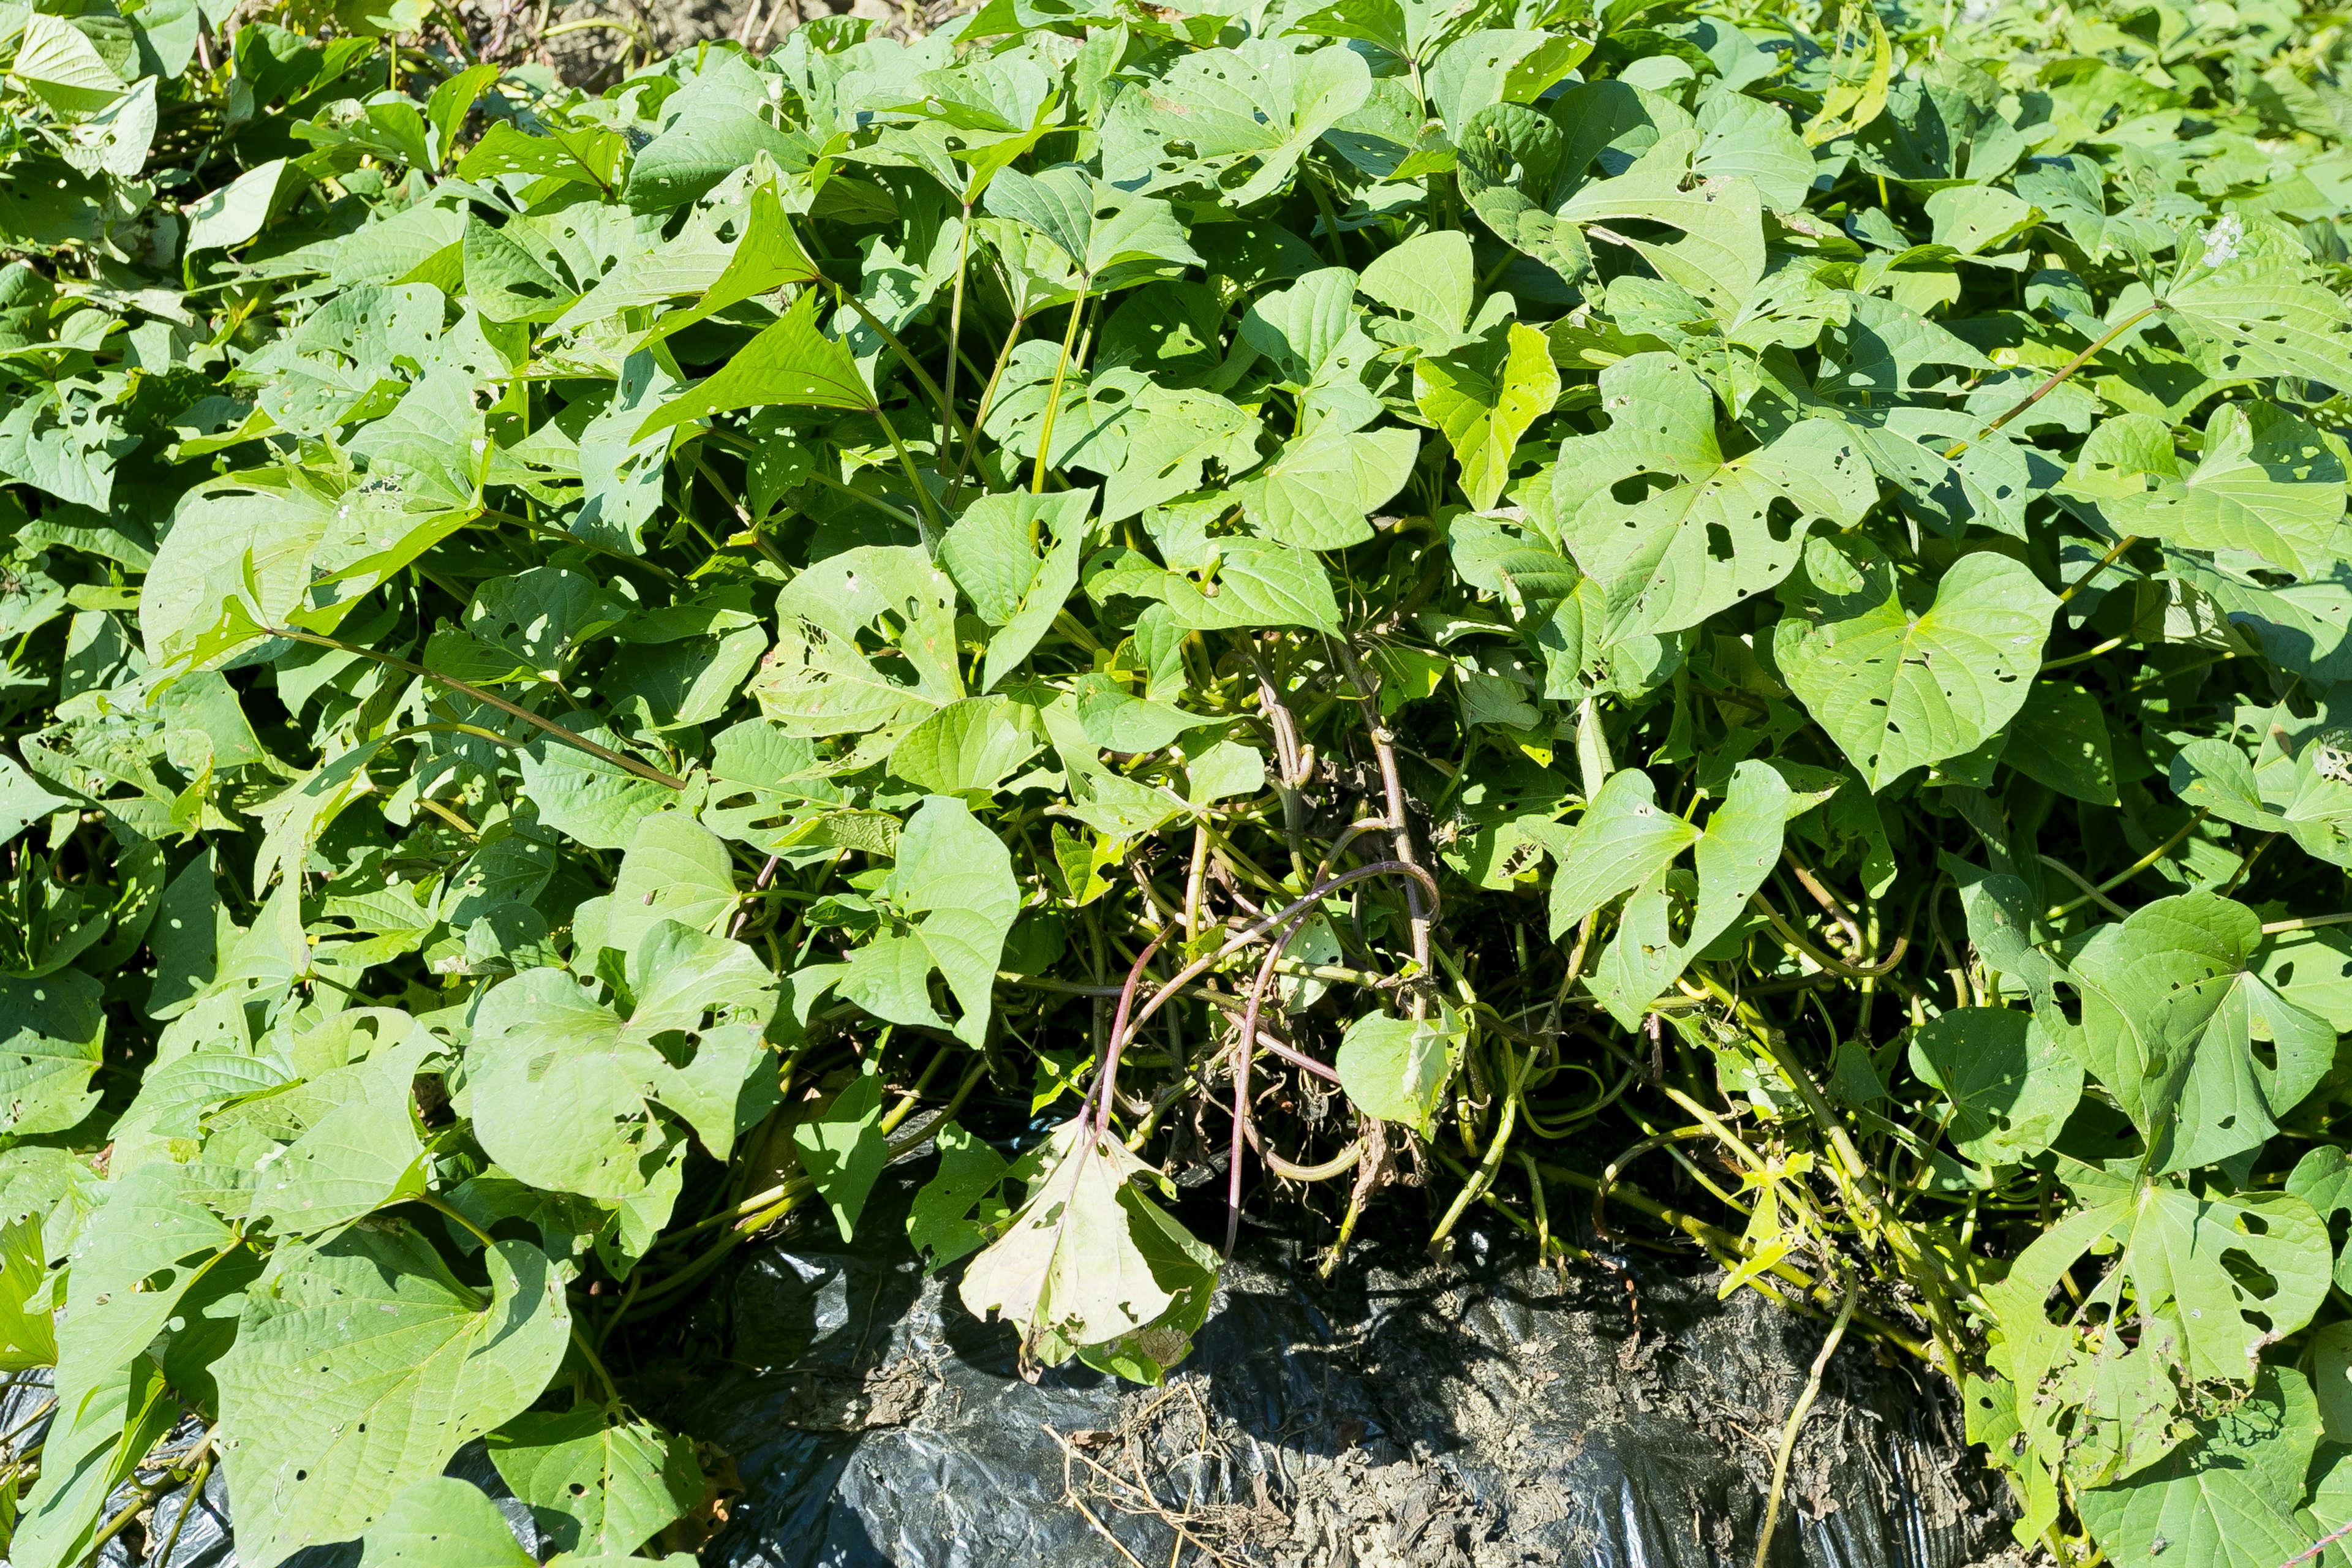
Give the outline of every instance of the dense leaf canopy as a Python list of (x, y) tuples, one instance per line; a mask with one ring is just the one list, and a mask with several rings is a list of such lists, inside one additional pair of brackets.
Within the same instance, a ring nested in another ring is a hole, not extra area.
[(606, 1362), (675, 1325), (740, 1244), (793, 1215), (856, 1237), (886, 1166), (935, 1150), (908, 1235), (1036, 1365), (1073, 1359), (1153, 1382), (1186, 1354), (1244, 1210), (1285, 1211), (1339, 1255), (1385, 1184), (1413, 1173), (1440, 1247), (1476, 1204), (1568, 1264), (1631, 1236), (1708, 1250), (1725, 1276), (1921, 1360), (1962, 1388), (1969, 1436), (2014, 1483), (2018, 1535), (2066, 1561), (2274, 1567), (2352, 1521), (2352, 1074), (2336, 1058), (2352, 1016), (2352, 90), (2341, 24), (2277, 1), (2052, 7), (1636, 0), (1272, 0), (1227, 14), (1111, 0), (1000, 0), (912, 40), (822, 16), (766, 54), (713, 42), (587, 89), (489, 59), (435, 6), (239, 9), (207, 0), (0, 3), (0, 1368), (55, 1368), (46, 1438), (0, 1455), (17, 1568), (81, 1563), (165, 1490), (224, 1468), (247, 1568), (361, 1537), (368, 1563), (529, 1561), (449, 1456), (474, 1438), (573, 1564), (690, 1547), (709, 1491), (691, 1437), (649, 1420)]

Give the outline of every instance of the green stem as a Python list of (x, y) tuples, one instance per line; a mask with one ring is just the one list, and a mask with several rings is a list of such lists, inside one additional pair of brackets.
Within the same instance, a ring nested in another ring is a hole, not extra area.
[(2131, 634), (2127, 632), (2111, 637), (2090, 648), (2077, 653), (2044, 661), (2041, 668), (2042, 673), (2087, 661), (2116, 649), (2131, 639)]
[(897, 334), (880, 321), (856, 295), (845, 290), (837, 290), (840, 296), (871, 330), (882, 338), (911, 373), (940, 412), (944, 434), (950, 437), (963, 434), (946, 395)]
[(698, 448), (692, 455), (697, 472), (716, 489), (756, 547), (776, 566), (789, 575), (793, 569), (760, 533), (757, 524), (744, 506), (709, 464)]
[(1013, 351), (1020, 341), (1027, 318), (1025, 312), (1017, 312), (985, 383), (948, 492), (947, 503), (951, 509), (959, 496), (968, 469), (976, 454), (977, 440)]
[(622, 1403), (622, 1397), (613, 1379), (581, 1331), (576, 1317), (570, 1322), (570, 1336), (573, 1344), (593, 1372), (605, 1392), (609, 1406), (619, 1406)]
[(894, 519), (920, 532), (925, 525), (921, 518), (880, 498), (849, 486), (825, 473), (821, 468), (812, 471), (809, 477), (820, 485), (879, 510)]
[(1433, 1249), (1443, 1245), (1471, 1203), (1486, 1192), (1497, 1175), (1517, 1122), (1523, 1081), (1534, 1057), (1530, 1054), (1520, 1058), (1513, 1073), (1497, 1123), (1478, 1166), (1469, 1181), (1460, 1188), (1431, 1237)]
[(2078, 579), (2063, 590), (2058, 598), (2058, 603), (2063, 605), (2071, 600), (2134, 544), (2138, 542), (2138, 536), (2126, 535), (2112, 547)]
[(511, 522), (541, 536), (596, 553), (612, 557), (619, 562), (652, 572), (676, 586), (686, 587), (685, 580), (676, 573), (647, 557), (637, 556), (514, 513), (485, 508), (470, 526), (480, 527), (488, 521)]
[(1042, 493), (1059, 405), (1080, 321), (1084, 313), (1091, 280), (1090, 275), (1081, 273), (1079, 290), (1070, 308), (1070, 314), (1046, 407), (1041, 423), (1038, 445), (1031, 488), (1033, 494)]
[(686, 781), (591, 741), (520, 706), (461, 680), (412, 662), (330, 637), (264, 625), (258, 628), (266, 634), (352, 654), (440, 684), (467, 697), (533, 725), (551, 737), (646, 780), (683, 791)]
[(472, 1236), (487, 1249), (493, 1244), (492, 1237), (484, 1230), (446, 1201), (435, 1194), (427, 1193), (414, 1195), (410, 1200), (435, 1211)]
[[(174, 1479), (168, 1471), (163, 1479), (143, 1488), (101, 1527), (84, 1549), (81, 1560), (96, 1562), (100, 1559), (100, 1550), (174, 1483)], [(209, 1428), (194, 1451), (200, 1465), (207, 1461), (215, 1433)], [(193, 1497), (183, 1511), (194, 1501)]]
[(1820, 1392), (1825, 1368), (1836, 1350), (1853, 1314), (1856, 1293), (1849, 1284), (1836, 1319), (1811, 1365), (1805, 1387), (1791, 1411), (1780, 1436), (1765, 1517), (1758, 1542), (1754, 1568), (1767, 1568), (1771, 1542), (1777, 1525), (1790, 1463), (1798, 1432)]
[(1973, 437), (1956, 443), (1942, 455), (1947, 462), (1958, 458), (1968, 447), (2020, 416), (2072, 376), (2105, 347), (2160, 309), (2160, 302), (2153, 302), (2118, 322), (2058, 370), (2023, 399), (1980, 429)]
[[(952, 412), (959, 360), (961, 356), (961, 328), (968, 264), (971, 206), (969, 201), (963, 205), (957, 270), (952, 291), (949, 354), (946, 366), (943, 406)], [(970, 446), (968, 433), (964, 445)]]
[(915, 520), (921, 544), (927, 552), (936, 550), (936, 538), (930, 519), (936, 519), (942, 530), (945, 526), (944, 517), (939, 513), (937, 500), (923, 483), (908, 451), (886, 412), (877, 405), (870, 410), (881, 425), (916, 495), (923, 515)]
[[(2124, 870), (2091, 888), (2083, 879), (2075, 878), (2076, 885), (2088, 888), (2084, 896), (2047, 911), (2043, 919), (2054, 921), (2096, 898), (2105, 903), (2104, 895), (2154, 866), (2185, 840), (2208, 816), (2210, 808), (2200, 808), (2174, 834)], [(2061, 870), (2072, 871), (2062, 863), (2057, 863)], [(2040, 857), (2046, 863), (2051, 863), (2048, 857)]]
[(1311, 163), (1302, 160), (1301, 172), (1303, 180), (1308, 186), (1329, 238), (1329, 258), (1334, 266), (1345, 266), (1345, 256), (1340, 228), (1335, 207), (1327, 190), (1324, 174)]
[(2263, 934), (2267, 936), (2299, 931), (2352, 923), (2352, 912), (2339, 912), (2331, 914), (2284, 920), (2265, 923), (2261, 929)]

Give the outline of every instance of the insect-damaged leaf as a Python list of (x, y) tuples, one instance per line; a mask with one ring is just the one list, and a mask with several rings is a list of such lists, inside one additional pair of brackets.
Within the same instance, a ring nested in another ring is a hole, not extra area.
[(1086, 1113), (1057, 1127), (1016, 1169), (1028, 1186), (1004, 1233), (967, 1265), (960, 1292), (966, 1305), (982, 1317), (1001, 1317), (1021, 1330), (1023, 1361), (1055, 1364), (1075, 1354), (1150, 1369), (1151, 1380), (1190, 1351), (1190, 1332), (1204, 1314), (1217, 1278), (1216, 1258), (1146, 1194), (1140, 1183), (1158, 1176), (1115, 1138), (1097, 1132)]
[(2148, 1138), (2161, 1171), (2187, 1170), (2259, 1146), (2276, 1131), (2275, 1121), (2316, 1086), (2335, 1058), (2335, 1033), (2326, 1024), (2282, 996), (2252, 967), (2261, 923), (2244, 905), (2203, 892), (2158, 900), (2097, 932), (2069, 967), (2083, 1003), (2081, 1023), (2060, 1039)]
[(1936, 584), (1930, 602), (1916, 608), (1890, 564), (1873, 552), (1850, 560), (1818, 544), (1806, 553), (1814, 593), (1805, 616), (1784, 618), (1775, 631), (1774, 652), (1790, 685), (1873, 789), (1879, 792), (1909, 770), (1969, 752), (2000, 729), (2024, 704), (2057, 601), (2024, 567), (2005, 555), (1985, 551), (1964, 556)]
[(644, 1191), (663, 1168), (674, 1130), (662, 1112), (681, 1120), (712, 1152), (724, 1158), (740, 1129), (757, 1120), (773, 1101), (773, 1083), (759, 1072), (767, 1058), (761, 1034), (776, 1003), (775, 979), (748, 947), (661, 919), (647, 924), (626, 961), (629, 994), (600, 1002), (578, 978), (559, 968), (536, 968), (491, 988), (478, 1006), (466, 1058), (477, 1137), (503, 1168), (540, 1187), (615, 1200)]
[(496, 1241), (485, 1252), (491, 1284), (488, 1298), (456, 1279), (423, 1237), (404, 1226), (352, 1230), (319, 1247), (290, 1247), (248, 1297), (234, 1347), (216, 1369), (221, 1396), (221, 1437), (243, 1560), (269, 1568), (306, 1544), (351, 1539), (370, 1528), (410, 1484), (437, 1475), (456, 1449), (518, 1415), (538, 1397), (561, 1360), (571, 1325), (562, 1275), (543, 1254), (524, 1242)]
[(488, 1436), (488, 1452), (500, 1478), (532, 1511), (533, 1518), (562, 1552), (626, 1555), (703, 1500), (703, 1476), (689, 1442), (643, 1420), (630, 1420), (623, 1412), (589, 1402), (562, 1412), (534, 1411), (517, 1415)]
[(976, 1046), (988, 1024), (997, 962), (1022, 900), (1006, 848), (957, 798), (935, 795), (922, 803), (898, 839), (895, 864), (879, 889), (898, 925), (852, 951), (835, 982), (841, 994), (890, 1022), (947, 1028), (932, 1005), (928, 981), (936, 970), (961, 1009), (953, 1032)]
[(1440, 358), (1422, 360), (1415, 366), (1416, 404), (1445, 437), (1461, 466), (1463, 489), (1476, 510), (1492, 507), (1507, 484), (1518, 440), (1537, 417), (1549, 409), (1559, 394), (1559, 381), (1544, 335), (1513, 321), (1478, 344)]

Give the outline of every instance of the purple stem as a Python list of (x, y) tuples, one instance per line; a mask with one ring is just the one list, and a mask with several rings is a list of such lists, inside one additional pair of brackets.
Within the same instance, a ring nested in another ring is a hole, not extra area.
[(1406, 875), (1426, 886), (1433, 915), (1440, 899), (1436, 879), (1423, 868), (1402, 860), (1387, 860), (1354, 868), (1318, 881), (1298, 900), (1273, 914), (1264, 916), (1231, 938), (1220, 950), (1193, 961), (1157, 988), (1129, 1023), (1126, 1005), (1140, 978), (1142, 963), (1173, 929), (1167, 925), (1138, 961), (1130, 974), (1103, 1065), (1098, 1113), (1098, 1124), (1107, 1130), (1109, 1108), (1113, 1104), (1117, 1067), (1128, 1037), (1177, 994), (1187, 982), (1314, 906), (1339, 888), (1378, 875)]
[(1301, 910), (1272, 942), (1248, 993), (1243, 1025), (1235, 1042), (1234, 1071), (1234, 1115), (1229, 1155), (1227, 1229), (1223, 1256), (1230, 1260), (1237, 1242), (1245, 1135), (1249, 1122), (1249, 1089), (1257, 1026), (1266, 990), (1286, 943), (1307, 911)]
[(1163, 924), (1162, 931), (1149, 942), (1136, 960), (1121, 991), (1102, 1070), (1097, 1121), (1097, 1136), (1108, 1133), (1118, 1060), (1126, 1041), (1128, 1019), (1137, 990), (1149, 963), (1174, 930), (1172, 924)]

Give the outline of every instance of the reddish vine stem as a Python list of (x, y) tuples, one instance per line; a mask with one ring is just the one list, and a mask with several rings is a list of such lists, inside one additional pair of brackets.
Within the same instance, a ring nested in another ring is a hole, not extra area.
[[(1405, 875), (1426, 886), (1433, 912), (1441, 897), (1436, 879), (1422, 867), (1391, 859), (1353, 868), (1318, 881), (1297, 900), (1243, 929), (1215, 952), (1198, 958), (1157, 987), (1130, 1020), (1121, 1015), (1105, 1055), (1100, 1084), (1100, 1125), (1108, 1127), (1108, 1108), (1113, 1104), (1118, 1063), (1128, 1037), (1170, 1000), (1175, 999), (1184, 984), (1316, 904), (1339, 888), (1379, 875)], [(1139, 980), (1141, 958), (1130, 979)]]
[(2352, 1535), (2352, 1523), (2347, 1523), (2322, 1538), (2304, 1552), (2282, 1564), (2280, 1568), (2294, 1568), (2323, 1554), (2328, 1547)]
[(1138, 956), (1120, 992), (1102, 1070), (1096, 1120), (1097, 1135), (1108, 1134), (1114, 1093), (1118, 1063), (1128, 1035), (1128, 1023), (1134, 998), (1148, 964), (1175, 929), (1172, 922), (1163, 922), (1160, 933), (1152, 938)]
[(1234, 1116), (1229, 1152), (1227, 1223), (1223, 1256), (1230, 1260), (1237, 1242), (1245, 1137), (1250, 1122), (1249, 1095), (1255, 1040), (1265, 997), (1277, 963), (1289, 940), (1308, 911), (1300, 910), (1272, 942), (1247, 994), (1243, 1025), (1235, 1039), (1234, 1068)]
[[(1366, 722), (1383, 784), (1389, 827), (1392, 833), (1396, 860), (1418, 873), (1422, 872), (1412, 841), (1392, 739), (1379, 713), (1379, 688), (1366, 678), (1348, 642), (1336, 638), (1333, 643), (1343, 668), (1366, 704)], [(1408, 886), (1407, 894), (1414, 961), (1422, 976), (1431, 971), (1431, 926), (1436, 897), (1434, 880), (1430, 880), (1432, 907), (1424, 910), (1417, 889)]]

